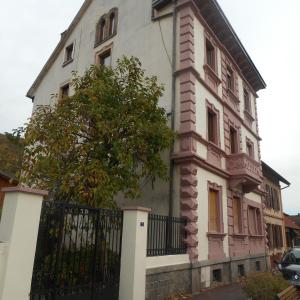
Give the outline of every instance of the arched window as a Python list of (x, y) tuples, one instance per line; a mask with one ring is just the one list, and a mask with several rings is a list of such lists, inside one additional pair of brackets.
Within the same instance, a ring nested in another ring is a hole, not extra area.
[(116, 22), (115, 14), (116, 13), (112, 12), (109, 19), (109, 36), (113, 35), (115, 32), (115, 20)]
[(105, 38), (105, 31), (106, 23), (105, 19), (103, 19), (100, 21), (99, 36), (99, 42), (102, 42)]

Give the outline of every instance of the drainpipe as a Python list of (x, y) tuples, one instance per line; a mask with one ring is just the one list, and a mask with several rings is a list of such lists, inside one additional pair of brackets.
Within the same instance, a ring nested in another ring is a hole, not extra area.
[[(177, 31), (177, 12), (176, 10), (177, 0), (173, 0), (173, 34), (172, 57), (172, 91), (171, 114), (171, 129), (175, 131), (175, 114), (176, 108), (175, 110), (176, 104), (176, 77), (175, 73), (176, 69), (176, 54), (177, 38), (176, 33), (177, 35), (176, 29)], [(169, 216), (173, 216), (174, 203), (172, 202), (174, 201), (173, 197), (174, 177), (174, 163), (172, 159), (171, 158), (174, 152), (175, 148), (175, 144), (173, 141), (170, 151), (170, 168), (169, 175), (170, 179), (169, 188)]]

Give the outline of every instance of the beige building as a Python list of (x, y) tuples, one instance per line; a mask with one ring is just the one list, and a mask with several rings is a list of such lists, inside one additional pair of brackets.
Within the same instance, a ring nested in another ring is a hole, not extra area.
[(275, 261), (280, 261), (284, 252), (287, 250), (287, 244), (285, 231), (284, 218), (281, 189), (281, 182), (286, 187), (291, 186), (289, 182), (264, 162), (262, 162), (262, 168), (264, 179), (263, 185), (266, 193), (264, 199), (264, 219), (266, 224), (267, 230), (268, 249), (268, 253), (270, 256), (270, 260), (271, 268), (274, 268), (276, 266)]
[[(180, 288), (184, 291), (196, 291), (215, 282), (226, 282), (249, 272), (263, 270), (266, 266), (265, 230), (263, 224), (262, 191), (259, 187), (262, 182), (262, 175), (256, 102), (258, 91), (266, 87), (265, 83), (223, 12), (215, 0), (155, 0), (86, 0), (70, 26), (62, 35), (61, 40), (27, 94), (33, 100), (34, 106), (51, 104), (50, 95), (54, 93), (63, 94), (73, 93), (70, 84), (72, 70), (82, 74), (91, 63), (114, 66), (117, 59), (125, 54), (138, 57), (149, 74), (156, 75), (165, 86), (165, 95), (159, 100), (169, 116), (171, 127), (179, 133), (179, 137), (170, 156), (166, 157), (172, 176), (170, 183), (158, 182), (153, 191), (150, 185), (146, 187), (142, 198), (136, 200), (137, 204), (152, 208), (153, 212), (165, 215), (184, 216), (188, 219), (187, 232), (188, 260), (174, 261), (167, 257), (148, 272), (147, 287), (154, 278), (173, 275), (172, 282), (165, 280), (165, 290)], [(167, 261), (177, 266), (170, 271)], [(120, 204), (124, 204), (126, 200), (120, 199)]]

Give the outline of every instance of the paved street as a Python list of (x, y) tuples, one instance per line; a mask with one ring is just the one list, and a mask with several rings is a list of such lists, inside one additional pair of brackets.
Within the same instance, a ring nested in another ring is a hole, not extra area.
[(239, 284), (231, 284), (233, 285), (228, 285), (208, 290), (198, 295), (193, 297), (192, 300), (241, 300), (245, 300), (248, 298), (247, 297), (243, 291)]

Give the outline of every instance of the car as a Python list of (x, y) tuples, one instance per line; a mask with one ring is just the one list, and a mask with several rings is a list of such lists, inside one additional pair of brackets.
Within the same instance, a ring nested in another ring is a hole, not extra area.
[(300, 248), (293, 248), (284, 254), (282, 261), (278, 264), (278, 268), (281, 272), (282, 273), (284, 278), (290, 282), (291, 284), (300, 288)]

